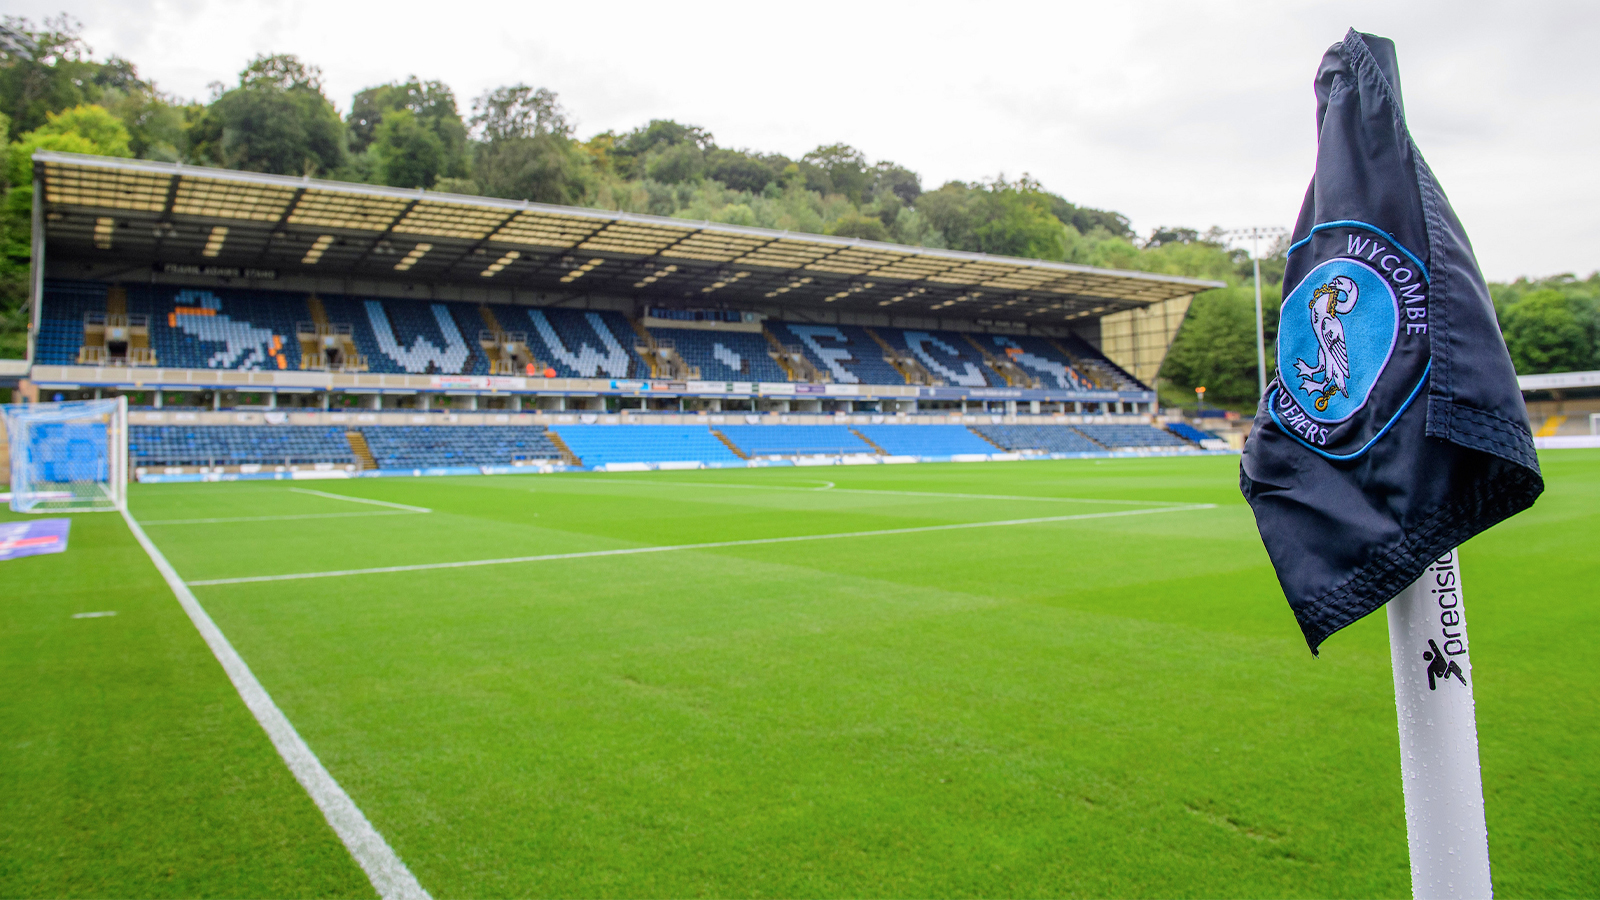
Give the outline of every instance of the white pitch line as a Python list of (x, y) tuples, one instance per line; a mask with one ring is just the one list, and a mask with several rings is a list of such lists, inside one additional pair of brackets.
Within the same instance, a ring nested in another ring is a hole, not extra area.
[(328, 498), (388, 507), (422, 513), (430, 513), (434, 511), (426, 508), (391, 502), (357, 497), (303, 488), (289, 488), (288, 491)]
[(990, 527), (1018, 526), (1216, 508), (1216, 504), (1194, 504), (1159, 508), (993, 521), (925, 526), (840, 533), (641, 547), (530, 556), (315, 572), (189, 581), (191, 586), (213, 586), (433, 570), (680, 551), (686, 551), (851, 538), (910, 534)]
[(245, 517), (231, 517), (161, 520), (146, 520), (142, 524), (147, 526), (168, 525), (217, 524), (249, 522), (278, 521), (362, 517), (415, 515), (420, 513), (403, 510), (385, 511), (303, 514), (277, 515)]
[(638, 480), (625, 482), (591, 478), (566, 479), (563, 483), (576, 481), (600, 483), (616, 486), (656, 486), (691, 487), (710, 486), (765, 490), (784, 490), (808, 492), (825, 491), (831, 493), (866, 494), (916, 497), (1081, 503), (1129, 505), (1171, 506), (1179, 501), (1165, 500), (1143, 500), (1038, 496), (974, 494), (968, 493), (904, 491), (877, 489), (855, 489), (834, 487), (832, 482), (824, 482), (828, 487), (809, 488), (777, 485), (749, 485), (717, 482), (657, 481)]
[(307, 745), (191, 591), (126, 508), (121, 512), (133, 535), (156, 566), (244, 701), (296, 778), (306, 790), (383, 900), (431, 900), (430, 896)]

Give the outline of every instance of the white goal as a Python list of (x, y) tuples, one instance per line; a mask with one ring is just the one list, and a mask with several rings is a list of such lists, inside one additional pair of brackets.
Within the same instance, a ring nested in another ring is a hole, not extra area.
[(11, 475), (10, 509), (19, 512), (46, 513), (120, 510), (125, 507), (127, 472), (127, 404), (125, 399), (3, 405)]

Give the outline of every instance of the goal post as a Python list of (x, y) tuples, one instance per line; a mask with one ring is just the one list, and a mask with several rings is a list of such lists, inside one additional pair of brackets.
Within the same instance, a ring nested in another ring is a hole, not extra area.
[(38, 513), (113, 511), (125, 508), (128, 467), (127, 398), (101, 400), (5, 405), (3, 410), (9, 448), (12, 511)]

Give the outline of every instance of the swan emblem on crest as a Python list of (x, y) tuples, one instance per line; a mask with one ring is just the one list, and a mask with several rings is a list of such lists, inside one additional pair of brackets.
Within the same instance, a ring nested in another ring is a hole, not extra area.
[(1336, 393), (1346, 396), (1350, 370), (1344, 325), (1340, 318), (1355, 309), (1359, 294), (1357, 284), (1349, 277), (1337, 276), (1314, 290), (1312, 298), (1308, 304), (1313, 332), (1318, 344), (1317, 364), (1311, 365), (1300, 359), (1295, 360), (1295, 369), (1301, 380), (1299, 389), (1316, 398), (1314, 405), (1319, 412), (1326, 411), (1332, 396)]

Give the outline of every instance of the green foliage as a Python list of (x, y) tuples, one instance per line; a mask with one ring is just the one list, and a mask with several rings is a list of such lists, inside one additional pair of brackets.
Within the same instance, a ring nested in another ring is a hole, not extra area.
[[(414, 76), (402, 83), (392, 83), (365, 89), (355, 95), (346, 123), (353, 153), (371, 152), (376, 157), (354, 173), (391, 186), (431, 187), (438, 178), (462, 179), (470, 176), (471, 154), (466, 126), (461, 117), (453, 92), (439, 81), (421, 81)], [(385, 132), (384, 125), (398, 115), (400, 119)]]
[[(1253, 406), (1258, 395), (1258, 378), (1253, 285), (1242, 285), (1196, 295), (1186, 319), (1163, 364), (1160, 375), (1186, 395), (1198, 386), (1207, 387), (1206, 402), (1222, 406)], [(1275, 370), (1272, 348), (1276, 338), (1277, 310), (1281, 302), (1278, 285), (1263, 286), (1263, 316), (1266, 327), (1267, 377), (1271, 380)]]
[(375, 162), (373, 173), (375, 180), (391, 186), (414, 188), (432, 187), (447, 166), (445, 145), (436, 133), (421, 122), (410, 109), (401, 109), (388, 112), (376, 129), (369, 149)]
[(1552, 288), (1531, 291), (1508, 309), (1503, 320), (1503, 332), (1517, 371), (1527, 374), (1588, 370), (1596, 366), (1595, 351), (1598, 326), (1595, 305)]
[(117, 157), (131, 157), (129, 133), (125, 126), (104, 107), (85, 105), (48, 115), (46, 123), (22, 136), (9, 147), (5, 173), (7, 183), (16, 186), (30, 185), (32, 180), (31, 154), (38, 150), (50, 150)]
[(1518, 373), (1527, 374), (1582, 370), (1600, 367), (1600, 271), (1583, 280), (1567, 274), (1541, 279), (1522, 278), (1514, 282), (1490, 285), (1491, 295), (1510, 354)]
[(259, 56), (241, 72), (238, 87), (219, 93), (190, 130), (194, 156), (209, 163), (230, 168), (290, 175), (329, 175), (341, 169), (346, 159), (345, 125), (322, 91), (320, 70), (289, 55)]
[(827, 229), (828, 234), (845, 237), (851, 237), (876, 241), (888, 241), (891, 237), (890, 231), (879, 218), (851, 212), (834, 221)]

